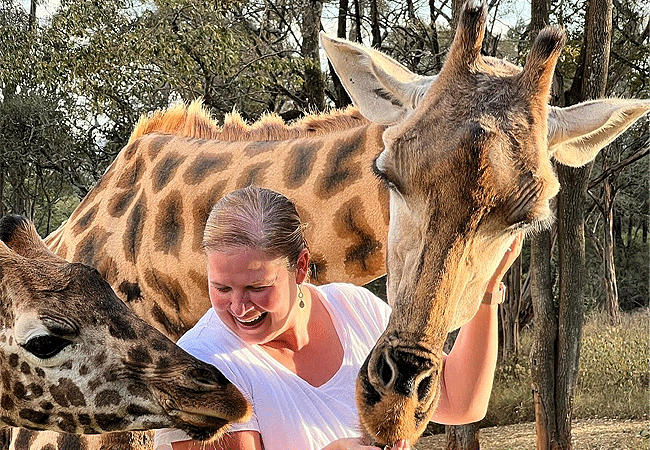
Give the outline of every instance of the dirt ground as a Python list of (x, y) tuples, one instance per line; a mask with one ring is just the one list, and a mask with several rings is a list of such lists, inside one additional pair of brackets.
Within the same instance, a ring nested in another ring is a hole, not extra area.
[[(573, 450), (650, 450), (650, 421), (622, 421), (594, 419), (574, 422), (572, 428)], [(480, 429), (480, 450), (535, 450), (535, 432), (534, 423), (527, 423), (497, 427)], [(414, 447), (418, 450), (445, 450), (445, 435), (434, 435), (421, 438)]]

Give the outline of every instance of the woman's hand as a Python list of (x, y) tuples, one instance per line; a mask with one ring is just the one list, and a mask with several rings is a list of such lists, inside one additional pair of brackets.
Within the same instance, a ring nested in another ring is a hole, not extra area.
[(520, 254), (524, 238), (524, 233), (522, 232), (516, 235), (502, 259), (489, 282), (486, 289), (486, 292), (491, 293), (499, 290), (499, 285), (508, 270)]

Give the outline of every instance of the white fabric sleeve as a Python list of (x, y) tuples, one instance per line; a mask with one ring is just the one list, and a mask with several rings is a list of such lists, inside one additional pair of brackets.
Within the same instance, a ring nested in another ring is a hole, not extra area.
[(159, 429), (155, 430), (154, 439), (154, 450), (172, 450), (172, 442), (176, 442), (188, 440), (192, 439), (188, 434), (181, 430), (177, 429), (169, 428), (164, 429)]

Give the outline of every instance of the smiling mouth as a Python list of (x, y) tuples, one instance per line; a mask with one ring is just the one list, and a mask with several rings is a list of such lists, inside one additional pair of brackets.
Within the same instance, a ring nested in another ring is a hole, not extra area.
[(235, 317), (234, 318), (236, 322), (242, 325), (247, 327), (251, 327), (256, 325), (263, 321), (267, 314), (266, 311), (258, 316), (252, 319), (246, 320)]

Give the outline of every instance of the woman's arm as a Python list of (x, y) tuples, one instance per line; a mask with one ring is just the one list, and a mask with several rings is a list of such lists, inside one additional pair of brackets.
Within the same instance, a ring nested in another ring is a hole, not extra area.
[[(485, 416), (491, 392), (498, 351), (498, 304), (490, 304), (482, 303), (474, 317), (461, 328), (452, 350), (443, 360), (440, 403), (432, 418), (434, 422), (453, 425), (476, 422)], [(523, 235), (518, 235), (513, 241), (486, 288), (486, 296), (499, 295), (501, 280), (520, 252), (523, 239)]]
[(184, 441), (172, 442), (172, 450), (264, 450), (260, 433), (255, 431), (238, 431), (224, 435), (224, 437), (216, 441), (208, 443), (201, 441), (188, 440)]

